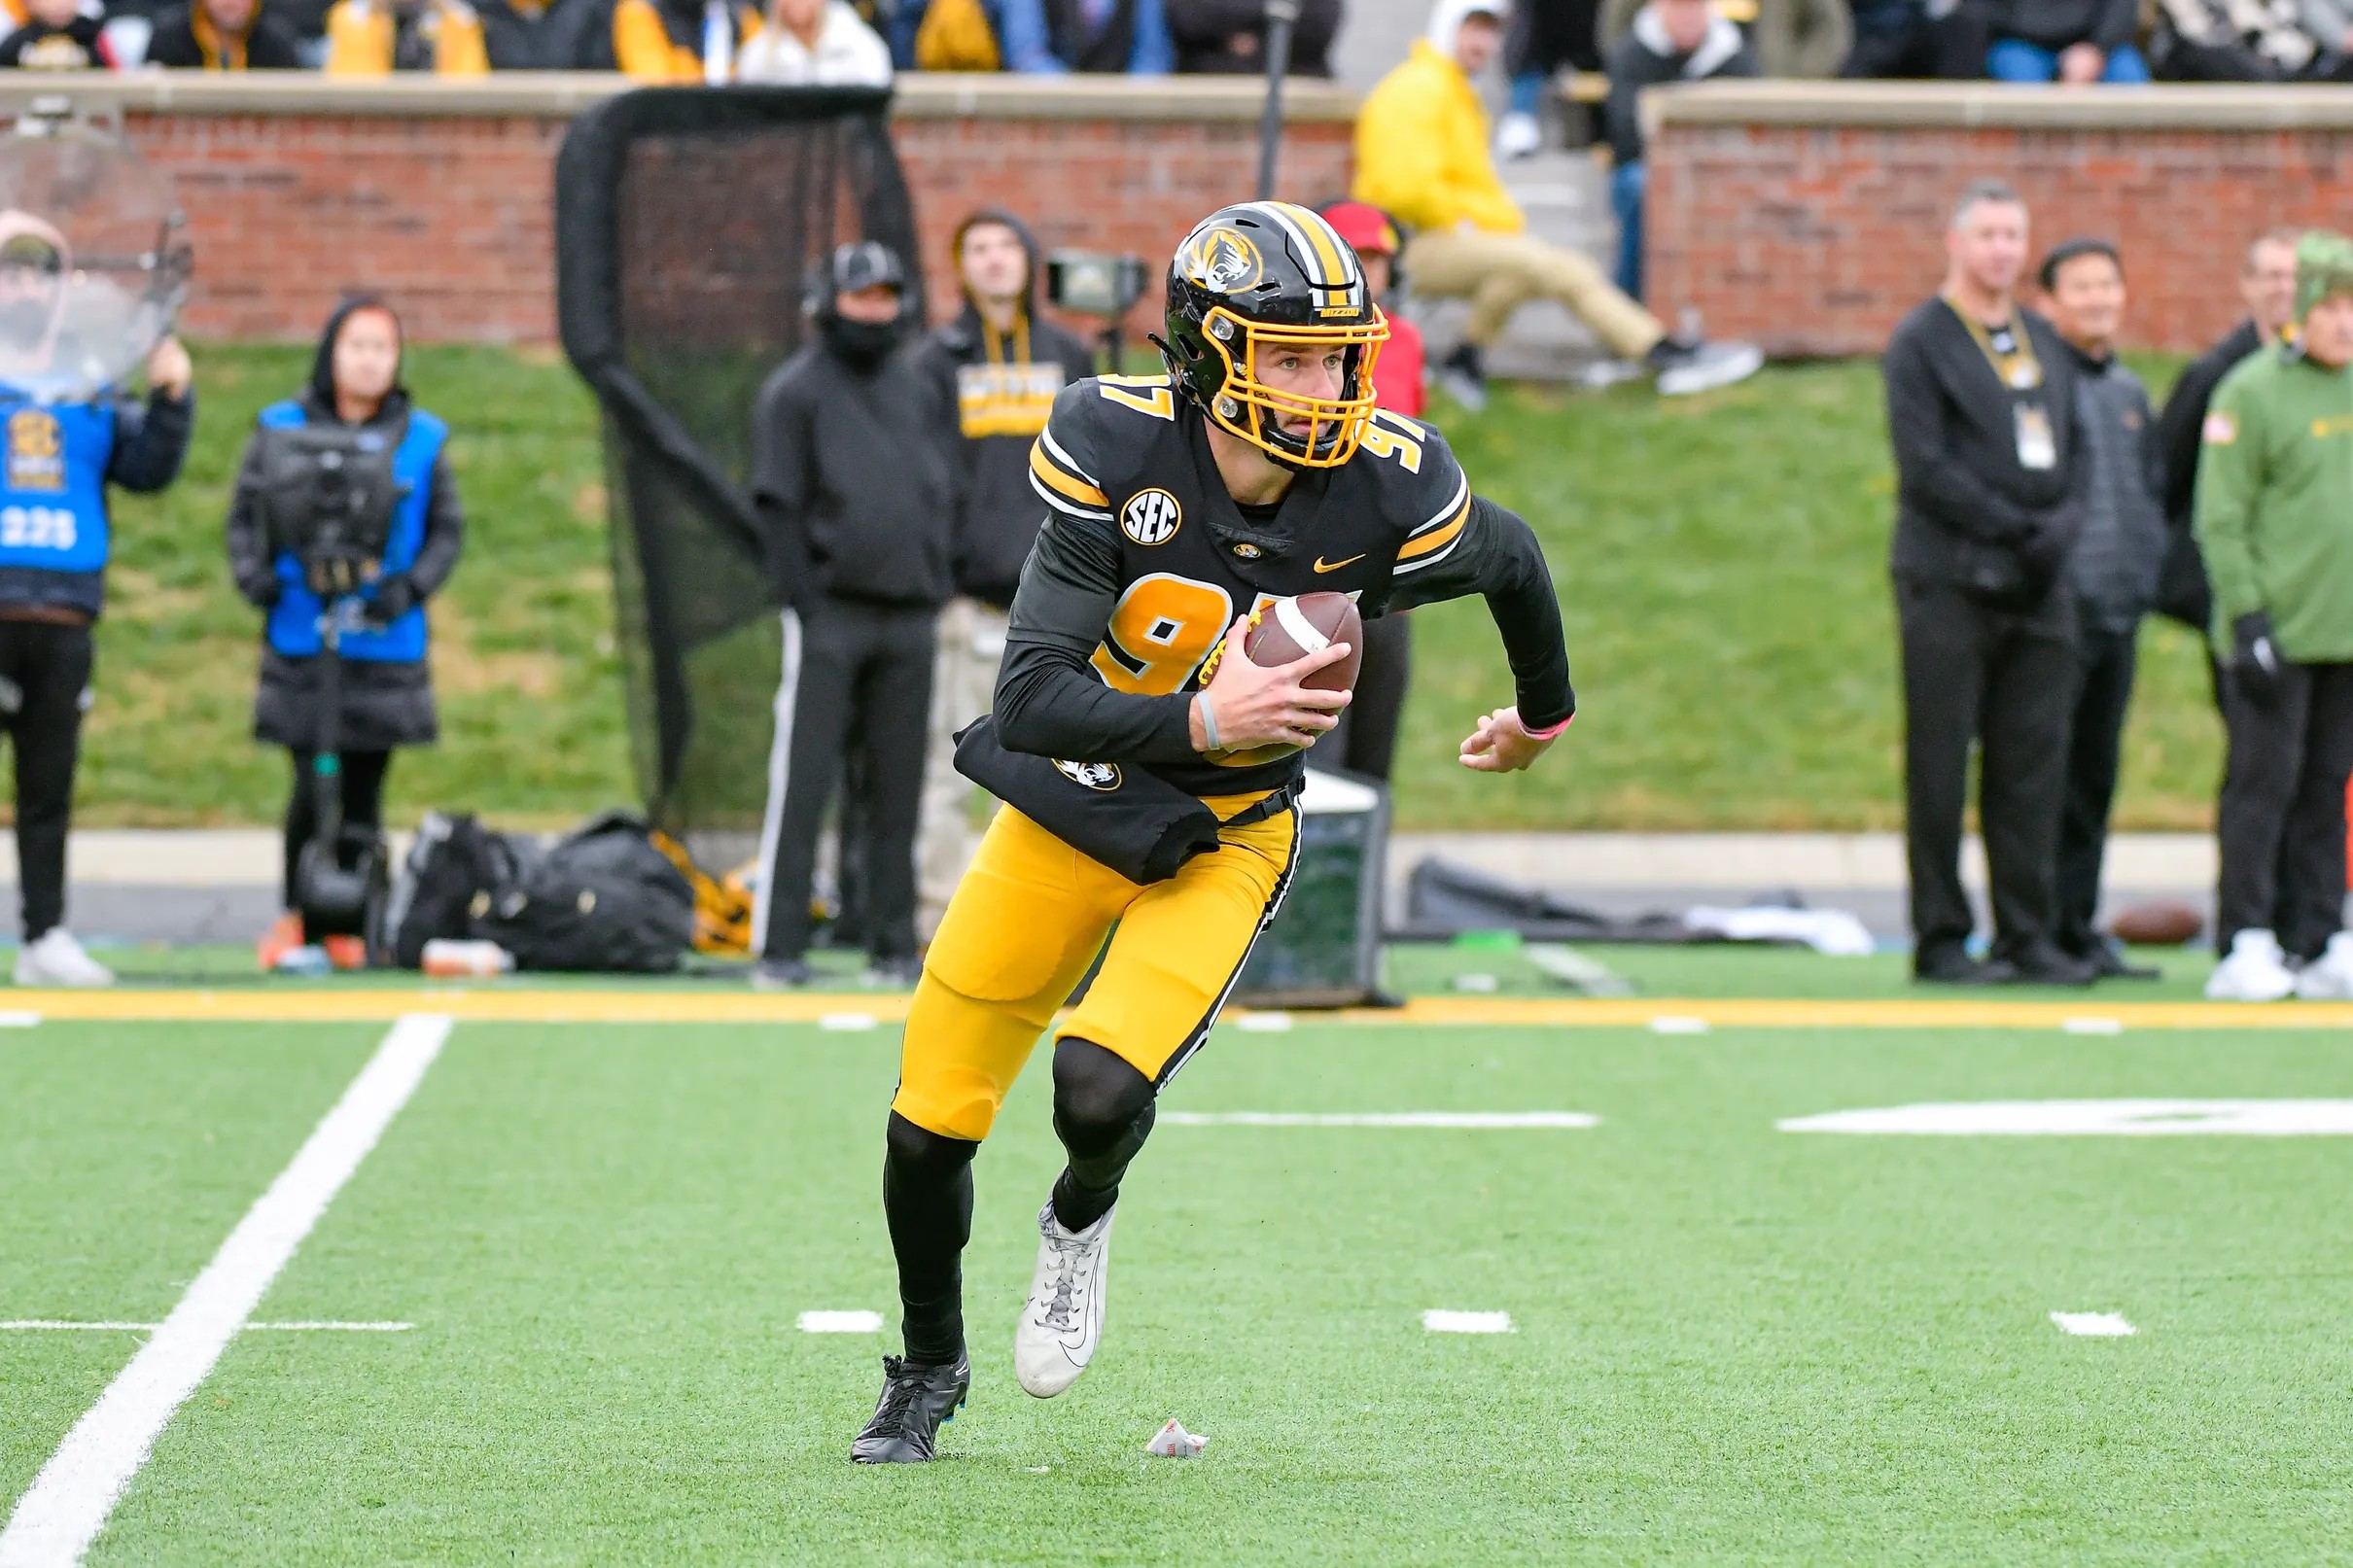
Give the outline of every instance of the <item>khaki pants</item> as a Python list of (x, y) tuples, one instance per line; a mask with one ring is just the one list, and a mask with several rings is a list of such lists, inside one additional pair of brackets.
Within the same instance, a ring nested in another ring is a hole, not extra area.
[(1640, 359), (1666, 334), (1659, 321), (1610, 283), (1600, 268), (1585, 256), (1519, 234), (1473, 231), (1431, 230), (1419, 233), (1409, 243), (1403, 260), (1414, 292), (1423, 297), (1469, 299), (1473, 307), (1464, 332), (1467, 342), (1484, 347), (1493, 341), (1519, 305), (1540, 298), (1556, 298), (1621, 358)]
[(929, 940), (978, 846), (982, 831), (973, 825), (969, 807), (977, 787), (954, 768), (954, 734), (993, 708), (994, 692), (1008, 628), (1005, 614), (973, 599), (957, 598), (942, 609), (939, 617), (926, 769), (920, 808), (917, 855), (919, 933)]

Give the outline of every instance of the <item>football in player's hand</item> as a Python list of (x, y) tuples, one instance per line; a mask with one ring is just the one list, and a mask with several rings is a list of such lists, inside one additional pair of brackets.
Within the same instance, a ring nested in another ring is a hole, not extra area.
[(1346, 643), (1350, 650), (1346, 656), (1307, 675), (1300, 684), (1317, 690), (1352, 691), (1362, 661), (1362, 622), (1354, 604), (1347, 595), (1335, 592), (1316, 592), (1274, 600), (1257, 612), (1245, 638), (1244, 650), (1253, 663), (1266, 668), (1286, 665), (1337, 643)]

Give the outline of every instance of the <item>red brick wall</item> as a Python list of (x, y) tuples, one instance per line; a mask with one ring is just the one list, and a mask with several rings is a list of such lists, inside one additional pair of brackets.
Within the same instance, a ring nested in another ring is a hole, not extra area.
[(1749, 337), (1785, 356), (1878, 353), (1899, 317), (1934, 290), (1943, 272), (1942, 232), (1950, 199), (1969, 179), (1994, 175), (2014, 184), (2030, 206), (2035, 253), (2068, 236), (2102, 235), (2120, 243), (2132, 292), (2126, 337), (2138, 346), (2202, 349), (2241, 316), (2233, 282), (2246, 242), (2271, 224), (2353, 226), (2345, 182), (2353, 173), (2353, 132), (2335, 129), (2238, 131), (2147, 129), (1896, 128), (1677, 124), (1670, 118), (1650, 144), (1647, 226), (1651, 304), (1669, 319), (1685, 303), (1701, 307), (1710, 334)]
[[(568, 122), (528, 116), (451, 118), (180, 115), (131, 111), (125, 126), (148, 157), (177, 176), (196, 250), (198, 271), (185, 326), (196, 334), (308, 339), (338, 296), (363, 288), (392, 296), (418, 336), (437, 339), (543, 340), (552, 338), (552, 162)], [(982, 204), (1002, 204), (1033, 218), (1044, 244), (1130, 250), (1164, 258), (1192, 220), (1222, 202), (1248, 196), (1255, 176), (1256, 127), (1250, 123), (921, 118), (900, 121), (896, 132), (922, 228), (934, 300), (955, 296), (944, 255), (949, 232), (962, 214)], [(1284, 193), (1311, 202), (1345, 192), (1351, 127), (1328, 122), (1294, 123), (1285, 136)]]

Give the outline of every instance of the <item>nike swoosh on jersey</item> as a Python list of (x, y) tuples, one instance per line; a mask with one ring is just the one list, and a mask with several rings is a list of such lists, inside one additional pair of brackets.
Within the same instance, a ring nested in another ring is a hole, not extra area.
[(1326, 563), (1319, 555), (1313, 564), (1313, 570), (1320, 574), (1336, 571), (1365, 558), (1363, 554), (1359, 553), (1338, 562)]

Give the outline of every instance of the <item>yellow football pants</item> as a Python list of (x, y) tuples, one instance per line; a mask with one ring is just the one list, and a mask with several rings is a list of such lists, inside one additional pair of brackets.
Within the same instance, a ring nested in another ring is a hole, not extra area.
[[(1297, 815), (1292, 811), (1223, 832), (1219, 851), (1196, 856), (1168, 881), (1140, 886), (1085, 855), (1009, 806), (999, 809), (935, 934), (907, 1019), (895, 1111), (928, 1132), (963, 1139), (981, 1140), (1038, 1038), (1117, 925), (1100, 973), (1055, 1037), (1080, 1037), (1111, 1051), (1157, 1084), (1165, 1081), (1203, 1041), (1255, 937), (1281, 900), (1297, 850)], [(1207, 802), (1221, 817), (1236, 815), (1257, 796)]]

